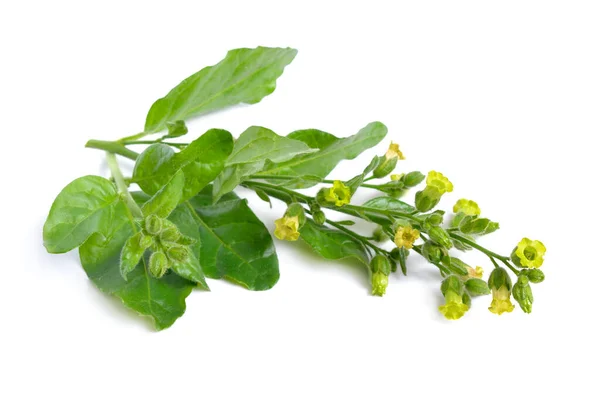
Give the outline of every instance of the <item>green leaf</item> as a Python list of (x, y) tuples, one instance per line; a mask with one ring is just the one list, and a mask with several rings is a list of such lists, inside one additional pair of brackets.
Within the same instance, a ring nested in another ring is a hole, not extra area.
[(487, 234), (493, 232), (499, 228), (499, 224), (490, 220), (486, 218), (479, 218), (476, 216), (466, 216), (461, 222), (459, 227), (461, 232), (465, 234), (474, 235), (480, 235)]
[(267, 128), (254, 126), (244, 131), (236, 141), (222, 173), (215, 180), (213, 189), (215, 202), (223, 195), (232, 190), (249, 176), (262, 170), (267, 161), (275, 163), (286, 161), (300, 154), (315, 151), (302, 142), (280, 136)]
[(388, 212), (399, 212), (412, 214), (417, 211), (414, 207), (400, 200), (387, 196), (378, 196), (364, 203), (363, 206), (373, 209), (377, 209), (382, 211), (382, 214), (378, 214), (369, 212), (364, 212), (370, 221), (383, 225), (388, 225), (392, 223), (391, 219), (382, 216), (383, 213)]
[(172, 178), (149, 200), (141, 208), (144, 217), (154, 214), (159, 217), (164, 218), (168, 217), (171, 212), (175, 209), (182, 198), (185, 181), (185, 177), (182, 170), (178, 170)]
[(227, 131), (219, 129), (211, 129), (191, 143), (182, 151), (175, 153), (169, 146), (162, 144), (154, 144), (148, 147), (137, 159), (133, 174), (133, 179), (145, 193), (152, 195), (160, 190), (178, 170), (182, 169), (185, 179), (181, 201), (185, 201), (195, 195), (208, 184), (216, 178), (223, 169), (226, 160), (233, 148), (233, 140), (231, 134)]
[(365, 177), (375, 169), (380, 163), (383, 159), (381, 158), (383, 157), (375, 156), (370, 163), (364, 170), (362, 173), (345, 182), (344, 181), (345, 185), (349, 187), (352, 195), (356, 192), (359, 187), (363, 184)]
[(289, 48), (274, 48), (258, 47), (254, 49), (241, 48), (229, 51), (224, 59), (216, 65), (204, 68), (186, 79), (173, 89), (164, 97), (156, 101), (150, 109), (146, 119), (144, 134), (150, 134), (165, 130), (168, 122), (174, 122), (241, 103), (254, 104), (274, 91), (277, 78), (282, 74), (284, 69), (296, 56), (297, 50)]
[(110, 230), (118, 210), (123, 212), (124, 204), (120, 198), (115, 185), (108, 180), (98, 176), (84, 176), (73, 181), (60, 192), (53, 203), (43, 229), (44, 247), (51, 253), (63, 253), (71, 250), (79, 246), (95, 233), (105, 236)]
[(307, 219), (305, 225), (300, 229), (301, 237), (305, 242), (309, 244), (312, 249), (325, 258), (335, 260), (350, 257), (357, 259), (369, 269), (369, 255), (363, 244), (351, 237), (347, 234), (336, 229), (317, 225), (312, 219)]
[(141, 232), (138, 232), (127, 239), (121, 251), (120, 258), (120, 271), (123, 278), (127, 281), (127, 276), (138, 264), (147, 248), (141, 244), (142, 240), (145, 235)]
[[(272, 175), (291, 176), (295, 177), (309, 175), (324, 178), (334, 169), (341, 160), (355, 158), (365, 150), (378, 144), (387, 134), (387, 127), (378, 121), (369, 124), (353, 136), (346, 138), (325, 137), (324, 132), (316, 130), (305, 130), (292, 133), (290, 137), (305, 142), (310, 141), (309, 146), (321, 149), (318, 151), (300, 156), (282, 163), (270, 163), (258, 175)], [(302, 186), (307, 187), (316, 185), (304, 182)], [(281, 181), (268, 179), (273, 183), (279, 184)]]
[[(125, 220), (118, 220), (104, 236), (97, 233), (93, 234), (79, 249), (81, 263), (89, 278), (101, 291), (120, 298), (124, 305), (144, 316), (151, 317), (157, 330), (161, 330), (170, 326), (186, 311), (185, 299), (190, 293), (194, 286), (192, 282), (184, 279), (173, 273), (168, 273), (160, 279), (156, 279), (149, 274), (146, 260), (138, 264), (136, 268), (128, 274), (128, 281), (124, 280), (120, 273), (119, 264), (120, 253), (124, 243), (133, 233), (133, 229), (126, 218)], [(125, 215), (125, 210), (118, 213)]]
[(264, 290), (269, 289), (275, 285), (279, 278), (279, 272), (278, 261), (273, 241), (267, 229), (247, 205), (246, 200), (241, 200), (233, 193), (226, 193), (217, 204), (212, 205), (212, 197), (213, 191), (211, 186), (207, 186), (200, 194), (190, 200), (187, 205), (199, 228), (201, 245), (199, 259), (206, 276), (212, 278), (225, 278), (242, 285), (251, 290)]

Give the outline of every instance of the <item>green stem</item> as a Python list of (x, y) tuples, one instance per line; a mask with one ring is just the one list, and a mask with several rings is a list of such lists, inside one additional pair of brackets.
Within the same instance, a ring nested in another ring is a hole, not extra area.
[(136, 218), (142, 218), (143, 216), (141, 210), (134, 200), (129, 192), (128, 187), (125, 181), (122, 173), (119, 166), (114, 153), (107, 152), (106, 156), (108, 165), (110, 169), (113, 178), (116, 184), (120, 194), (126, 206), (131, 214)]
[[(275, 175), (253, 175), (249, 178), (259, 180), (293, 180), (298, 178), (295, 176)], [(361, 184), (360, 187), (380, 190), (378, 185)], [(333, 184), (335, 180), (322, 179), (318, 183), (329, 184)]]
[(90, 140), (86, 143), (85, 147), (90, 148), (97, 149), (105, 151), (109, 153), (117, 154), (130, 159), (136, 160), (139, 154), (138, 153), (127, 148), (123, 145), (117, 142), (106, 141), (98, 140)]
[(188, 144), (184, 143), (165, 142), (165, 141), (161, 139), (156, 139), (158, 140), (148, 141), (127, 141), (123, 142), (123, 145), (149, 145), (157, 143), (160, 143), (180, 149), (184, 148), (188, 146)]
[(141, 132), (139, 133), (122, 138), (117, 141), (118, 142), (124, 144), (127, 142), (139, 140), (140, 139), (147, 135), (149, 135), (145, 132)]
[(354, 238), (373, 250), (383, 254), (389, 254), (389, 252), (373, 244), (365, 237), (356, 233), (356, 232), (350, 230), (342, 225), (340, 225), (333, 221), (326, 219), (326, 223), (345, 233)]
[(510, 264), (510, 258), (505, 256), (500, 255), (491, 251), (480, 245), (454, 232), (449, 232), (450, 236), (457, 240), (469, 245), (474, 248), (480, 251), (492, 259), (492, 261), (496, 267), (498, 266), (493, 260), (493, 258), (500, 260), (503, 264), (509, 268), (515, 275), (520, 274), (518, 270)]

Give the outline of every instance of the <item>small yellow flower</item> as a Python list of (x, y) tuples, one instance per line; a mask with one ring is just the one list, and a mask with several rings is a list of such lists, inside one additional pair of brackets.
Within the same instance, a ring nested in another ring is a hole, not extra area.
[(325, 195), (325, 200), (334, 204), (339, 207), (344, 205), (350, 203), (351, 196), (351, 192), (350, 188), (345, 185), (342, 181), (335, 180), (332, 187), (328, 189)]
[(478, 216), (482, 213), (478, 205), (475, 201), (464, 199), (459, 199), (456, 203), (453, 208), (453, 213), (457, 213), (461, 212), (468, 216)]
[(390, 177), (392, 182), (393, 181), (398, 181), (402, 179), (403, 175), (401, 174), (393, 174)]
[(544, 256), (546, 249), (542, 242), (535, 240), (531, 240), (527, 238), (523, 238), (518, 244), (516, 249), (513, 254), (513, 260), (515, 260), (515, 255), (518, 262), (521, 266), (529, 268), (537, 268), (541, 267), (544, 261)]
[(275, 221), (276, 227), (274, 233), (277, 238), (281, 240), (295, 241), (299, 238), (300, 234), (298, 230), (299, 226), (299, 220), (297, 216), (291, 217), (285, 216)]
[(469, 306), (463, 303), (461, 296), (453, 291), (448, 291), (445, 296), (446, 301), (445, 305), (439, 306), (439, 311), (443, 314), (446, 319), (452, 320), (456, 320), (461, 318), (468, 310)]
[(392, 142), (391, 142), (387, 151), (385, 154), (385, 158), (386, 160), (390, 160), (394, 158), (396, 158), (400, 160), (404, 160), (405, 158), (403, 154), (399, 149), (399, 145)]
[(453, 185), (442, 173), (434, 171), (430, 171), (427, 176), (426, 181), (427, 186), (436, 187), (442, 195), (446, 192), (453, 192)]
[(419, 230), (414, 229), (409, 225), (404, 227), (398, 227), (396, 231), (394, 239), (394, 243), (400, 248), (410, 249), (413, 247), (413, 243), (419, 238), (420, 234)]
[(476, 266), (474, 270), (472, 267), (467, 267), (468, 275), (469, 278), (480, 278), (480, 280), (483, 276), (483, 268), (479, 266)]
[(506, 312), (512, 312), (515, 307), (510, 300), (510, 292), (507, 286), (503, 286), (497, 289), (492, 287), (492, 295), (493, 299), (491, 304), (488, 309), (493, 313), (500, 315)]

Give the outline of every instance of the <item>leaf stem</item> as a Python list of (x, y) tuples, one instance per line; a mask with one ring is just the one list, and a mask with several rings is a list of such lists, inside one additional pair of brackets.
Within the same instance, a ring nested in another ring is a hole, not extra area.
[(86, 148), (90, 148), (97, 149), (105, 151), (109, 153), (117, 154), (132, 160), (136, 160), (139, 154), (138, 153), (127, 148), (119, 142), (96, 140), (91, 139), (87, 142), (85, 146)]
[(111, 172), (113, 178), (116, 184), (120, 194), (125, 204), (134, 217), (142, 219), (143, 215), (141, 210), (134, 200), (129, 192), (128, 187), (126, 183), (117, 161), (114, 153), (108, 152), (107, 151), (106, 156), (107, 162)]
[(148, 145), (157, 143), (161, 143), (170, 146), (175, 147), (181, 149), (186, 147), (189, 145), (186, 143), (181, 143), (167, 142), (161, 139), (156, 139), (158, 140), (146, 141), (127, 141), (123, 142), (123, 145)]
[(494, 262), (493, 258), (500, 260), (503, 264), (509, 268), (515, 275), (519, 275), (519, 271), (510, 263), (510, 258), (505, 256), (500, 255), (491, 251), (480, 245), (460, 235), (455, 232), (449, 232), (449, 235), (453, 238), (467, 244), (483, 253), (492, 259), (492, 261), (497, 268), (498, 264)]

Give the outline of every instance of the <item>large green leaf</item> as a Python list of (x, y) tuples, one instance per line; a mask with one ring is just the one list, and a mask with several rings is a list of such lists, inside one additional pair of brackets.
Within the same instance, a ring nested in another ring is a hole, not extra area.
[(119, 264), (120, 253), (124, 243), (133, 233), (133, 229), (129, 221), (120, 217), (126, 217), (124, 205), (119, 205), (118, 214), (110, 225), (110, 230), (102, 235), (95, 233), (79, 248), (81, 263), (88, 276), (101, 291), (120, 298), (124, 305), (144, 316), (150, 317), (158, 330), (171, 326), (185, 311), (185, 299), (194, 287), (193, 283), (173, 273), (168, 273), (160, 279), (156, 279), (149, 274), (146, 260), (138, 264), (136, 268), (128, 274), (128, 281), (124, 280), (120, 273)]
[(239, 184), (249, 176), (257, 172), (262, 170), (266, 162), (278, 163), (289, 160), (297, 155), (314, 151), (303, 142), (296, 140), (280, 136), (268, 129), (263, 127), (253, 126), (244, 131), (236, 141), (233, 147), (231, 154), (227, 160), (224, 171), (216, 178), (213, 189), (215, 201), (228, 192), (232, 191)]
[[(306, 154), (281, 163), (270, 163), (257, 175), (302, 176), (309, 175), (324, 178), (334, 169), (341, 160), (354, 158), (367, 149), (376, 145), (387, 135), (387, 127), (378, 121), (369, 124), (353, 136), (339, 139), (318, 130), (309, 130), (297, 131), (289, 135), (290, 138), (303, 141), (312, 147), (319, 148), (319, 151)], [(300, 182), (301, 187), (308, 187), (317, 184), (309, 182)], [(282, 181), (269, 179), (268, 181), (278, 184)]]
[(208, 186), (198, 195), (190, 200), (188, 204), (189, 211), (193, 214), (200, 232), (201, 245), (199, 259), (205, 274), (211, 278), (227, 278), (252, 290), (265, 290), (273, 287), (279, 278), (279, 270), (277, 257), (272, 239), (264, 224), (259, 220), (248, 206), (246, 201), (240, 199), (233, 193), (225, 194), (217, 204), (212, 205), (212, 187)]
[(159, 217), (164, 218), (168, 217), (171, 212), (176, 208), (183, 195), (183, 188), (185, 184), (185, 177), (182, 170), (178, 170), (168, 182), (141, 207), (142, 212), (145, 217), (153, 214)]
[(276, 48), (258, 47), (254, 49), (241, 48), (229, 51), (224, 59), (216, 65), (204, 68), (186, 79), (173, 89), (164, 97), (156, 101), (150, 109), (146, 119), (145, 133), (150, 134), (162, 131), (166, 128), (168, 122), (173, 122), (241, 103), (254, 104), (273, 92), (276, 86), (276, 80), (282, 74), (284, 69), (296, 56), (297, 50), (289, 48)]
[(110, 231), (112, 223), (117, 215), (124, 207), (123, 203), (114, 184), (104, 178), (97, 176), (84, 176), (73, 181), (60, 192), (53, 203), (43, 229), (44, 245), (49, 253), (64, 253), (81, 245), (94, 233), (104, 235)]
[(315, 223), (311, 219), (307, 219), (300, 231), (302, 239), (309, 244), (312, 249), (325, 258), (335, 260), (349, 257), (356, 258), (366, 266), (369, 267), (369, 255), (363, 244), (347, 234), (336, 229), (320, 226)]
[(196, 194), (208, 184), (215, 179), (222, 170), (233, 147), (233, 140), (231, 134), (227, 131), (219, 129), (211, 129), (191, 143), (182, 151), (175, 153), (171, 147), (163, 144), (154, 144), (148, 147), (137, 159), (133, 174), (133, 178), (144, 192), (151, 195), (155, 194), (172, 178), (180, 168), (183, 172), (185, 179), (181, 200), (184, 201)]
[(373, 209), (380, 210), (381, 214), (377, 213), (376, 211), (372, 212), (364, 212), (364, 215), (370, 220), (381, 225), (387, 225), (391, 224), (393, 220), (390, 219), (386, 213), (395, 212), (407, 213), (411, 214), (416, 212), (416, 209), (412, 206), (402, 201), (389, 196), (378, 196), (364, 203), (363, 206)]

